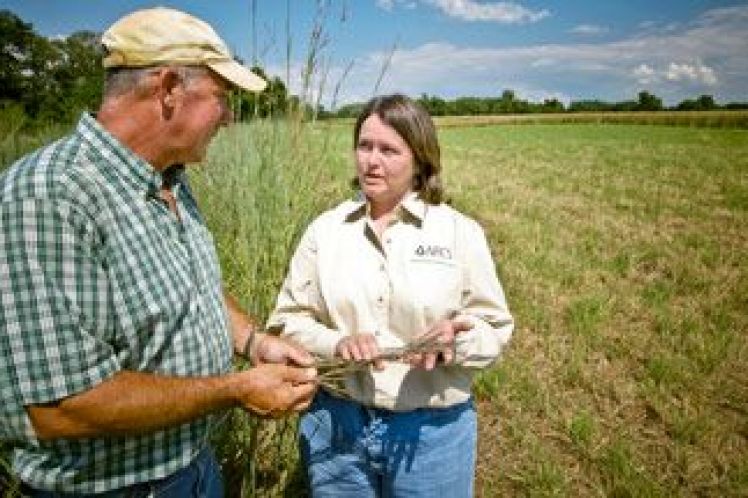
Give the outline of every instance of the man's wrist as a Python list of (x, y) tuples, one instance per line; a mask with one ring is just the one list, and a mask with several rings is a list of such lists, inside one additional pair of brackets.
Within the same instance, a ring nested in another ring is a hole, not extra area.
[(255, 327), (250, 326), (248, 329), (248, 336), (242, 349), (242, 356), (251, 364), (253, 363), (252, 359), (252, 355), (256, 339), (257, 332)]

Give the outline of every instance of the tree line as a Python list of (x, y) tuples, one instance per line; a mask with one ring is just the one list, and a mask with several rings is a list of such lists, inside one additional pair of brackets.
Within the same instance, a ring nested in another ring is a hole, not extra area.
[[(36, 122), (61, 122), (72, 121), (84, 110), (95, 110), (100, 102), (104, 72), (101, 66), (102, 52), (99, 41), (100, 35), (89, 31), (80, 31), (66, 37), (48, 38), (35, 33), (33, 27), (8, 10), (0, 10), (0, 110), (11, 108)], [(640, 91), (637, 99), (618, 102), (607, 102), (600, 100), (586, 100), (572, 101), (567, 105), (556, 99), (546, 99), (542, 102), (531, 102), (517, 97), (513, 90), (507, 89), (498, 97), (462, 97), (452, 100), (424, 94), (417, 99), (433, 116), (618, 111), (655, 111), (667, 109), (660, 98), (647, 91)], [(231, 98), (235, 115), (238, 120), (248, 120), (254, 117), (281, 116), (300, 109), (304, 115), (322, 118), (357, 116), (363, 104), (356, 103), (329, 110), (304, 103), (296, 96), (289, 93), (285, 84), (279, 77), (266, 75), (262, 68), (253, 67), (256, 72), (267, 79), (269, 86), (260, 94), (238, 93)], [(702, 95), (695, 99), (687, 99), (668, 109), (681, 110), (748, 109), (748, 102), (736, 102), (720, 106), (711, 95)]]
[[(439, 97), (422, 94), (417, 100), (434, 116), (468, 115), (526, 114), (533, 113), (592, 112), (637, 111), (659, 111), (663, 110), (692, 111), (727, 109), (748, 109), (748, 102), (733, 102), (720, 106), (711, 95), (702, 95), (695, 99), (686, 99), (672, 107), (666, 107), (660, 98), (646, 90), (638, 93), (637, 99), (617, 102), (608, 102), (601, 100), (584, 100), (572, 101), (567, 105), (555, 98), (546, 99), (542, 102), (532, 102), (518, 98), (511, 89), (503, 90), (501, 97), (462, 97), (452, 100), (446, 100)], [(334, 115), (338, 117), (355, 117), (360, 110), (363, 104), (350, 104), (340, 108)]]
[[(101, 63), (103, 55), (99, 34), (88, 31), (80, 31), (66, 37), (48, 38), (35, 33), (32, 24), (25, 22), (9, 10), (0, 10), (0, 110), (19, 110), (34, 122), (62, 122), (75, 120), (83, 110), (96, 110), (101, 99), (104, 70)], [(286, 86), (280, 78), (267, 76), (261, 68), (252, 69), (268, 81), (268, 87), (260, 94), (238, 93), (232, 97), (232, 106), (238, 119), (246, 120), (256, 117), (276, 116), (300, 107), (299, 99), (288, 94)]]

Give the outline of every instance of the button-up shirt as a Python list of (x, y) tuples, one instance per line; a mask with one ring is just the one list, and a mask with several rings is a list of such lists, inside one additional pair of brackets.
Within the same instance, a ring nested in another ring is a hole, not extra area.
[(352, 375), (346, 382), (347, 395), (366, 405), (400, 411), (424, 407), (445, 407), (464, 401), (469, 397), (473, 372), (496, 360), (511, 335), (513, 324), (483, 231), (475, 221), (444, 204), (428, 205), (411, 193), (402, 202), (393, 223), (378, 238), (362, 197), (344, 203), (318, 217), (307, 229), (297, 248), (268, 326), (282, 328), (282, 333), (295, 339), (318, 356), (333, 357), (337, 342), (351, 334), (374, 334), (379, 348), (397, 348), (408, 344), (444, 317), (469, 321), (474, 326), (470, 331), (459, 333), (456, 340), (457, 365), (442, 365), (431, 371), (413, 368), (401, 362), (387, 362), (384, 372), (370, 370)]
[(209, 376), (229, 370), (232, 351), (215, 247), (183, 175), (178, 169), (172, 181), (178, 216), (157, 196), (165, 178), (119, 142), (88, 115), (83, 115), (73, 134), (20, 160), (0, 178), (0, 436), (14, 445), (13, 468), (22, 480), (37, 488), (82, 493), (99, 492), (165, 476), (185, 466), (205, 445), (212, 417), (139, 436), (38, 441), (25, 409), (28, 405), (49, 403), (86, 391), (125, 369), (174, 376)]

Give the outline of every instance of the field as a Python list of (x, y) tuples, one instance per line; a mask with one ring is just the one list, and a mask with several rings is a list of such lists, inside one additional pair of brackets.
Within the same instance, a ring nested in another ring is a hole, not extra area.
[(488, 232), (518, 325), (514, 342), (499, 367), (483, 375), (475, 386), (482, 403), (480, 486), (483, 496), (738, 496), (748, 494), (748, 378), (746, 333), (748, 329), (748, 136), (747, 132), (620, 125), (539, 125), (458, 129), (443, 132), (450, 184), (455, 186), (455, 203), (480, 219)]
[[(715, 497), (748, 495), (748, 137), (748, 130), (598, 123), (467, 125), (440, 127), (446, 185), (453, 205), (478, 219), (486, 230), (518, 329), (500, 364), (480, 375), (474, 384), (480, 415), (478, 496), (518, 496)], [(271, 307), (293, 247), (305, 225), (316, 213), (347, 196), (351, 167), (349, 126), (321, 123), (311, 127), (291, 122), (270, 121), (226, 129), (211, 149), (208, 162), (191, 170), (193, 184), (216, 240), (227, 285), (253, 313), (263, 320)], [(302, 490), (294, 452), (294, 422), (263, 422), (235, 413), (217, 439), (232, 495), (297, 496)]]

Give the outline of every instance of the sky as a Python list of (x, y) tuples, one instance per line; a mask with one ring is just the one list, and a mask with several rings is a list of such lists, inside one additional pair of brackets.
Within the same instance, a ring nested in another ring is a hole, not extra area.
[[(415, 97), (425, 94), (446, 98), (500, 96), (505, 89), (512, 89), (518, 97), (536, 102), (552, 97), (563, 101), (590, 99), (617, 101), (635, 99), (639, 91), (648, 90), (669, 105), (707, 93), (719, 102), (748, 101), (748, 1), (658, 0), (589, 1), (585, 0), (519, 0), (511, 3), (486, 0), (162, 0), (155, 2), (136, 0), (0, 0), (0, 9), (8, 9), (33, 26), (37, 33), (48, 37), (63, 36), (82, 30), (101, 32), (122, 15), (139, 8), (161, 5), (178, 8), (206, 20), (224, 39), (232, 52), (248, 63), (257, 62), (267, 73), (288, 82), (292, 92), (317, 99), (329, 109), (346, 103), (366, 100), (376, 93), (402, 92)], [(303, 69), (311, 53), (316, 57), (310, 82), (304, 86)], [(315, 27), (321, 28), (316, 49), (310, 49)]]

